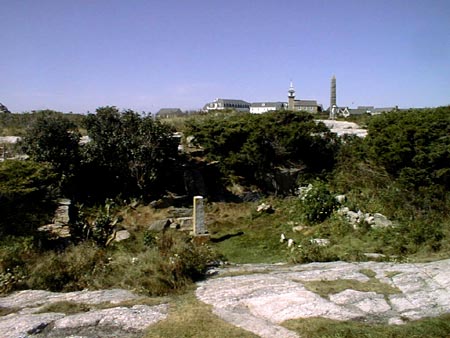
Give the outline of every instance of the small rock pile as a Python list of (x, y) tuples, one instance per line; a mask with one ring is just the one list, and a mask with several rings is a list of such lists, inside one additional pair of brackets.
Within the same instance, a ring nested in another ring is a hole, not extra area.
[(351, 210), (347, 207), (342, 207), (336, 212), (340, 215), (346, 218), (351, 225), (356, 229), (365, 224), (373, 228), (383, 228), (392, 227), (393, 223), (385, 216), (380, 213), (364, 213), (359, 210), (356, 212)]

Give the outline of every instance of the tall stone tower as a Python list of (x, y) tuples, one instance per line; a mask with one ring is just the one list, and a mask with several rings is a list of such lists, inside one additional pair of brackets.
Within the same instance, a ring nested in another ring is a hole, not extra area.
[(333, 76), (331, 80), (330, 100), (330, 111), (335, 106), (337, 106), (336, 99), (336, 78), (333, 74)]
[(288, 109), (290, 110), (294, 110), (295, 106), (295, 89), (294, 89), (292, 81), (291, 81), (289, 90), (288, 91)]

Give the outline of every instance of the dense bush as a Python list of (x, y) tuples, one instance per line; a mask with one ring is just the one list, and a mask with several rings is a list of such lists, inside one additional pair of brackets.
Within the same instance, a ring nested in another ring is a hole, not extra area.
[(308, 186), (300, 189), (299, 197), (300, 199), (300, 206), (305, 222), (312, 224), (322, 222), (329, 217), (337, 206), (337, 203), (335, 198), (329, 190), (326, 184), (320, 181), (316, 181)]
[(80, 184), (90, 196), (99, 195), (103, 198), (116, 196), (120, 194), (125, 197), (137, 197), (149, 195), (162, 190), (170, 181), (170, 173), (177, 156), (177, 149), (178, 141), (172, 136), (174, 130), (149, 116), (142, 117), (133, 111), (128, 110), (121, 113), (114, 107), (103, 107), (98, 109), (96, 114), (88, 115), (85, 121), (85, 127), (90, 140), (83, 148), (83, 170)]
[(62, 252), (48, 251), (43, 253), (20, 243), (10, 246), (4, 246), (0, 251), (4, 257), (0, 261), (0, 292), (8, 292), (18, 288), (46, 289), (53, 291), (72, 291), (87, 288), (101, 289), (106, 288), (124, 288), (152, 295), (164, 295), (182, 290), (192, 282), (203, 278), (207, 269), (218, 256), (206, 245), (197, 245), (191, 242), (189, 237), (181, 233), (169, 231), (159, 235), (151, 245), (145, 245), (143, 239), (139, 237), (128, 244), (118, 244), (103, 248), (90, 241), (70, 246)]
[[(398, 259), (408, 255), (429, 255), (450, 253), (448, 238), (450, 234), (449, 171), (450, 156), (449, 125), (450, 107), (431, 110), (395, 112), (368, 119), (369, 133), (368, 138), (345, 137), (340, 141), (309, 114), (284, 111), (260, 115), (238, 114), (198, 116), (190, 121), (187, 130), (204, 149), (208, 159), (218, 161), (223, 175), (229, 179), (265, 188), (266, 178), (280, 168), (295, 168), (301, 171), (303, 182), (313, 182), (310, 190), (301, 198), (279, 200), (274, 212), (248, 220), (240, 208), (235, 218), (215, 226), (222, 236), (212, 244), (233, 252), (238, 245), (246, 249), (235, 256), (242, 260), (261, 260), (261, 251), (277, 259), (286, 253), (295, 262), (366, 259), (365, 253), (380, 253)], [(150, 294), (159, 295), (182, 289), (191, 282), (203, 277), (209, 263), (217, 257), (208, 245), (194, 245), (187, 236), (180, 233), (168, 231), (163, 234), (132, 233), (132, 240), (106, 245), (114, 225), (114, 218), (107, 208), (93, 208), (89, 216), (72, 225), (75, 243), (84, 242), (59, 251), (40, 252), (32, 236), (20, 238), (16, 236), (33, 234), (36, 227), (50, 220), (58, 181), (80, 201), (92, 198), (95, 202), (104, 201), (106, 197), (136, 197), (155, 194), (168, 186), (174, 178), (170, 176), (177, 156), (177, 140), (172, 137), (172, 129), (148, 117), (143, 117), (131, 111), (119, 112), (114, 106), (97, 109), (97, 114), (87, 116), (84, 126), (91, 140), (87, 145), (79, 145), (74, 125), (56, 113), (48, 112), (35, 115), (23, 144), (32, 158), (43, 163), (7, 161), (0, 164), (0, 236), (0, 293), (24, 287), (43, 288), (57, 291), (90, 288), (122, 287)], [(362, 226), (355, 229), (344, 219), (333, 213), (336, 203), (331, 191), (347, 194), (349, 209), (372, 213), (381, 212), (394, 222), (394, 227), (379, 229)], [(279, 242), (280, 231), (296, 243), (293, 248)], [(317, 245), (313, 238), (330, 239), (330, 246)], [(299, 233), (291, 229), (296, 225), (303, 226)], [(228, 210), (221, 216), (228, 217), (232, 214)], [(323, 181), (310, 179), (319, 176)]]
[(77, 126), (61, 114), (53, 111), (46, 111), (40, 113), (27, 130), (25, 135), (22, 140), (21, 144), (25, 153), (29, 155), (31, 159), (37, 162), (45, 162), (50, 163), (57, 172), (68, 175), (72, 174), (76, 165), (80, 162), (79, 153), (79, 145), (80, 135), (78, 131)]
[(23, 139), (22, 149), (35, 161), (49, 163), (60, 176), (61, 191), (65, 196), (77, 199), (91, 198), (97, 201), (110, 197), (139, 197), (162, 191), (170, 181), (171, 168), (176, 161), (178, 140), (173, 137), (173, 129), (148, 116), (141, 117), (138, 113), (128, 110), (121, 112), (116, 107), (100, 107), (96, 113), (85, 116), (82, 123), (90, 140), (87, 144), (80, 145), (79, 125), (74, 123), (65, 115), (50, 111), (40, 112), (32, 121)]
[(0, 112), (0, 136), (23, 136), (27, 134), (27, 130), (30, 126), (34, 124), (37, 119), (43, 115), (54, 114), (64, 116), (64, 118), (80, 127), (83, 120), (85, 116), (81, 114), (64, 114), (50, 110), (39, 110), (41, 111), (26, 112), (18, 114), (12, 113), (4, 113)]
[(27, 235), (34, 232), (38, 226), (50, 221), (53, 214), (54, 208), (55, 189), (57, 185), (57, 177), (49, 166), (36, 163), (32, 161), (25, 161), (7, 160), (0, 163), (0, 236), (5, 234), (22, 235)]
[(52, 291), (72, 291), (81, 290), (89, 287), (96, 272), (102, 268), (107, 262), (107, 257), (105, 252), (88, 241), (77, 246), (72, 246), (68, 248), (63, 252), (58, 252), (50, 251), (39, 254), (39, 259), (32, 260), (27, 262), (27, 277), (23, 282), (24, 286), (33, 289), (44, 289)]
[(218, 160), (223, 174), (229, 177), (243, 177), (246, 183), (259, 185), (264, 188), (264, 182), (269, 174), (273, 174), (278, 167), (301, 168), (304, 174), (313, 174), (318, 175), (333, 168), (336, 153), (339, 143), (336, 137), (324, 124), (316, 122), (311, 114), (301, 112), (279, 111), (259, 115), (251, 114), (226, 114), (212, 115), (208, 118), (198, 119), (192, 119), (188, 124), (188, 134), (193, 135), (196, 143), (204, 148), (207, 157), (211, 160)]
[(405, 187), (416, 189), (423, 186), (429, 186), (436, 184), (443, 186), (448, 190), (450, 186), (450, 106), (433, 109), (419, 110), (413, 110), (406, 112), (393, 112), (375, 117), (369, 122), (367, 142), (370, 155), (392, 175), (400, 180)]

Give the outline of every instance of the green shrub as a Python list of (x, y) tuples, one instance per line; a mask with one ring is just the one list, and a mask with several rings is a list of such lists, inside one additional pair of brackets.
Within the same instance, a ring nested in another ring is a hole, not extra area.
[(36, 253), (34, 245), (34, 238), (30, 236), (26, 237), (21, 237), (10, 236), (2, 238), (0, 245), (0, 294), (9, 292), (22, 287), (24, 282), (26, 279), (26, 266), (28, 261), (34, 257)]
[(322, 262), (335, 261), (339, 260), (339, 256), (335, 253), (331, 247), (319, 245), (313, 242), (311, 238), (304, 238), (299, 245), (293, 247), (290, 253), (290, 260), (294, 263), (299, 263)]
[(0, 235), (29, 235), (33, 234), (38, 226), (49, 222), (54, 212), (54, 203), (52, 200), (55, 196), (56, 177), (53, 171), (46, 165), (39, 164), (32, 161), (24, 161), (8, 160), (0, 163)]
[(322, 222), (330, 216), (337, 205), (337, 201), (328, 189), (327, 185), (321, 181), (317, 181), (307, 187), (301, 189), (299, 197), (301, 202), (301, 206), (303, 213), (305, 221), (312, 224)]
[(33, 263), (28, 265), (28, 272), (29, 276), (26, 282), (27, 288), (38, 289), (42, 289), (54, 291), (71, 291), (80, 290), (90, 287), (93, 276), (108, 262), (104, 251), (100, 249), (90, 242), (86, 242), (78, 245), (69, 247), (64, 252), (57, 252), (51, 251), (41, 254)]
[(221, 114), (202, 119), (193, 119), (189, 121), (187, 133), (194, 136), (197, 144), (203, 147), (209, 160), (218, 161), (221, 167), (222, 174), (228, 179), (239, 178), (246, 184), (253, 184), (262, 189), (268, 190), (267, 177), (276, 175), (280, 167), (296, 168), (301, 169), (302, 174), (319, 175), (333, 168), (336, 152), (339, 147), (339, 139), (322, 123), (317, 123), (311, 114), (303, 112), (278, 111), (265, 114)]
[(174, 231), (167, 231), (152, 238), (152, 245), (148, 245), (144, 236), (136, 243), (133, 254), (119, 246), (111, 253), (109, 262), (101, 273), (95, 276), (95, 284), (97, 288), (112, 287), (120, 287), (135, 290), (142, 293), (153, 295), (163, 295), (184, 290), (187, 285), (202, 278), (211, 262), (215, 260), (217, 256), (208, 245), (198, 245), (191, 242), (190, 237), (182, 233)]
[(379, 164), (383, 165), (390, 174), (399, 179), (406, 188), (417, 189), (422, 186), (429, 186), (433, 184), (442, 185), (448, 189), (450, 185), (450, 169), (448, 165), (450, 161), (450, 106), (432, 109), (414, 110), (388, 113), (373, 118), (368, 125), (368, 136), (366, 140), (368, 147), (369, 153)]

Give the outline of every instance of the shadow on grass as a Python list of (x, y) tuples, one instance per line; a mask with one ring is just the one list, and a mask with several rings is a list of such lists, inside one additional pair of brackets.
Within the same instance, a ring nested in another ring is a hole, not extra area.
[(211, 238), (210, 241), (214, 243), (218, 243), (224, 241), (233, 237), (235, 237), (243, 235), (244, 233), (243, 231), (239, 231), (239, 232), (232, 234), (227, 234), (217, 238)]

